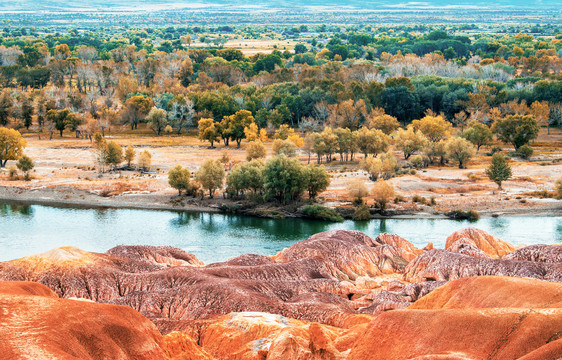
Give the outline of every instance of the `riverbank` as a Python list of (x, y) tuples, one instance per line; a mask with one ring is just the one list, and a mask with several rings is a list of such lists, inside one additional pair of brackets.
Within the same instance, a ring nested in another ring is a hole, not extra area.
[[(303, 217), (296, 206), (281, 207), (269, 204), (252, 206), (247, 203), (224, 198), (206, 199), (187, 197), (180, 198), (172, 194), (150, 193), (124, 193), (112, 196), (103, 196), (89, 191), (68, 186), (61, 186), (46, 188), (26, 188), (11, 186), (0, 186), (0, 201), (7, 201), (21, 203), (63, 207), (86, 208), (103, 208), (157, 210), (218, 213), (222, 212), (261, 217)], [(507, 216), (511, 215), (526, 216), (562, 216), (562, 201), (550, 199), (535, 199), (541, 207), (506, 207), (487, 209), (480, 208), (472, 209), (478, 211), (483, 216)], [(432, 219), (447, 218), (446, 212), (442, 211), (437, 207), (432, 207), (428, 205), (419, 205), (415, 207), (399, 208), (392, 208), (382, 213), (373, 214), (374, 219), (394, 218), (399, 219)], [(346, 211), (350, 209), (349, 203), (331, 203), (327, 205)]]

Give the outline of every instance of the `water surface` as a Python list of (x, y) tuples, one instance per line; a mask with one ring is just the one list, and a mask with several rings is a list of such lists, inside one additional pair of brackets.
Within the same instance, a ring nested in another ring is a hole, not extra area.
[(301, 219), (267, 219), (225, 214), (122, 209), (93, 209), (67, 208), (38, 205), (18, 205), (0, 202), (0, 262), (46, 251), (59, 246), (74, 246), (87, 251), (104, 252), (115, 246), (141, 244), (175, 246), (194, 254), (205, 263), (222, 261), (244, 253), (271, 255), (318, 232), (335, 229), (360, 230), (373, 237), (382, 232), (395, 233), (407, 239), (419, 247), (424, 247), (429, 241), (439, 248), (444, 247), (446, 237), (455, 231), (468, 226), (477, 227), (513, 244), (562, 243), (562, 217), (512, 216), (497, 218), (485, 217), (476, 222), (460, 221), (445, 219), (392, 219), (357, 222), (349, 220), (341, 223), (331, 223)]

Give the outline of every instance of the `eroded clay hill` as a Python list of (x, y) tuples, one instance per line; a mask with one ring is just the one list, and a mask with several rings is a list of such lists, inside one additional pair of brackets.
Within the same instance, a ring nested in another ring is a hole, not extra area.
[[(140, 360), (173, 359), (212, 359), (185, 334), (173, 333), (163, 337), (153, 323), (137, 312), (129, 307), (95, 303), (91, 301), (62, 299), (49, 289), (41, 284), (29, 282), (0, 282), (0, 356), (3, 360), (38, 359), (59, 359), (63, 360), (88, 359), (136, 359)], [(182, 349), (189, 349), (189, 357), (175, 357), (182, 356)], [(181, 349), (176, 343), (181, 342)]]
[[(562, 355), (562, 283), (562, 246), (535, 245), (519, 249), (480, 230), (465, 229), (449, 236), (445, 249), (419, 249), (396, 235), (382, 234), (375, 239), (354, 231), (333, 231), (317, 234), (284, 250), (275, 256), (243, 255), (222, 263), (204, 265), (192, 255), (176, 248), (141, 246), (120, 246), (101, 254), (85, 252), (74, 248), (59, 248), (45, 253), (0, 264), (0, 280), (39, 282), (52, 290), (34, 287), (33, 293), (13, 294), (14, 290), (0, 290), (5, 296), (48, 299), (52, 301), (104, 306), (108, 309), (135, 309), (152, 321), (165, 336), (151, 341), (170, 358), (195, 359), (211, 356), (218, 359), (476, 359), (547, 358), (553, 354)], [(61, 299), (57, 297), (87, 299), (112, 305)], [(51, 338), (40, 338), (48, 343)]]

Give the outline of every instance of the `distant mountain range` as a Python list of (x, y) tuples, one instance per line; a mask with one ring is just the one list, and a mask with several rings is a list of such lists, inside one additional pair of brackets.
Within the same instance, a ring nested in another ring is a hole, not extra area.
[(190, 10), (214, 8), (218, 10), (224, 8), (256, 8), (277, 9), (317, 7), (332, 10), (342, 9), (389, 10), (395, 9), (400, 10), (414, 9), (418, 10), (439, 8), (444, 9), (510, 9), (562, 9), (562, 2), (558, 0), (527, 1), (523, 0), (463, 0), (459, 1), (445, 0), (417, 1), (384, 1), (338, 0), (263, 0), (259, 2), (236, 0), (197, 0), (191, 1), (181, 0), (80, 0), (0, 0), (0, 12), (13, 11), (30, 11), (34, 12), (47, 11), (134, 11), (184, 9)]

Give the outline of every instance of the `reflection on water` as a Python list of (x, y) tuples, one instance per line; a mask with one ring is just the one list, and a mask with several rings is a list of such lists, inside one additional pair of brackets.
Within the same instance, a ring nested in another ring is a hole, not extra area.
[(33, 214), (33, 207), (30, 205), (20, 205), (10, 204), (12, 205), (0, 203), (0, 216), (9, 216), (22, 215), (27, 217), (31, 217)]
[(525, 216), (494, 218), (483, 218), (474, 223), (444, 219), (379, 219), (370, 221), (333, 223), (301, 219), (266, 219), (225, 214), (119, 209), (98, 209), (62, 208), (34, 205), (19, 205), (0, 202), (0, 261), (12, 259), (44, 251), (60, 246), (73, 246), (90, 251), (104, 252), (119, 244), (132, 244), (168, 245), (181, 248), (194, 254), (205, 263), (220, 261), (245, 253), (271, 255), (318, 232), (336, 229), (359, 230), (372, 237), (382, 232), (395, 233), (409, 240), (420, 248), (432, 241), (435, 247), (444, 247), (446, 237), (458, 229), (470, 226), (478, 227), (500, 238), (515, 244), (550, 243), (562, 242), (562, 217), (539, 217)]

